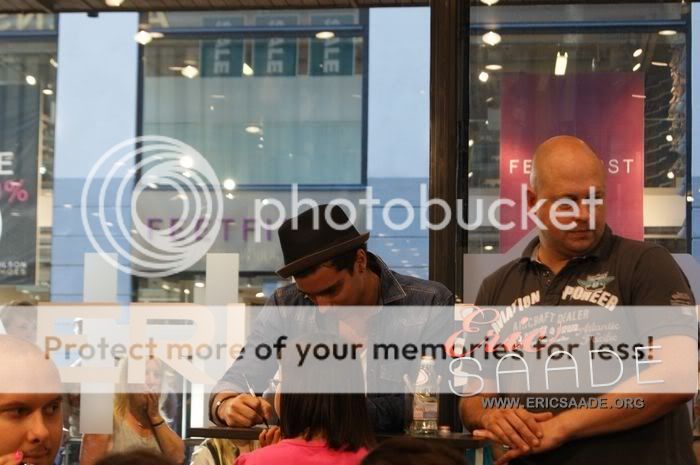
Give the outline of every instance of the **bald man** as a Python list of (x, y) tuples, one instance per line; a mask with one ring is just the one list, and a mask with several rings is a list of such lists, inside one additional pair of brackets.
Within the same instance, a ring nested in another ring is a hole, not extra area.
[(0, 465), (32, 464), (37, 465), (52, 465), (62, 440), (61, 387), (58, 371), (52, 362), (44, 358), (43, 354), (35, 345), (14, 336), (0, 335), (0, 352), (2, 359), (0, 366)]
[[(475, 303), (479, 307), (510, 306), (518, 317), (504, 323), (500, 336), (527, 331), (525, 317), (533, 321), (539, 306), (562, 306), (560, 312), (553, 312), (558, 321), (572, 322), (582, 329), (620, 316), (613, 311), (619, 306), (649, 306), (694, 305), (694, 298), (685, 277), (669, 253), (662, 247), (615, 236), (605, 222), (605, 169), (600, 159), (584, 141), (570, 136), (557, 136), (546, 141), (535, 151), (528, 195), (528, 208), (541, 204), (535, 216), (540, 220), (538, 235), (527, 247), (522, 257), (502, 267), (483, 281)], [(644, 394), (636, 396), (636, 408), (605, 409), (585, 408), (551, 410), (484, 408), (481, 396), (463, 398), (459, 407), (463, 422), (474, 434), (494, 441), (501, 456), (497, 463), (577, 465), (591, 464), (604, 465), (673, 463), (683, 465), (696, 464), (691, 447), (692, 437), (686, 403), (692, 394)], [(660, 339), (669, 354), (693, 353), (696, 343), (691, 336), (696, 329), (682, 321), (681, 329), (686, 335)], [(644, 329), (656, 334), (658, 323), (650, 322)], [(579, 329), (576, 337), (588, 337), (590, 330)], [(606, 402), (613, 406), (615, 397), (605, 393)], [(583, 305), (594, 310), (580, 310)], [(621, 331), (628, 330), (623, 321)]]

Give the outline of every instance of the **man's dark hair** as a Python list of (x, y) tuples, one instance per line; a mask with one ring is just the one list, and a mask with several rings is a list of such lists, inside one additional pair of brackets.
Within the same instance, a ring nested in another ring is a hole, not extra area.
[(107, 455), (98, 461), (95, 465), (176, 465), (162, 454), (156, 453), (147, 449), (135, 449), (128, 452), (118, 453), (112, 453)]
[(384, 441), (364, 458), (360, 465), (467, 465), (467, 462), (463, 455), (456, 450), (435, 442), (409, 437), (399, 437)]
[[(283, 438), (302, 438), (308, 441), (319, 435), (323, 436), (328, 446), (334, 450), (356, 451), (362, 448), (371, 448), (374, 444), (374, 436), (367, 408), (364, 392), (364, 380), (360, 360), (351, 358), (341, 361), (319, 361), (310, 357), (304, 361), (303, 366), (298, 365), (298, 358), (293, 356), (283, 356), (281, 366), (280, 427)], [(324, 344), (331, 348), (334, 344), (350, 344), (338, 337), (322, 333), (300, 339), (296, 339), (292, 345)]]
[(328, 262), (323, 263), (298, 272), (293, 275), (296, 277), (305, 277), (315, 272), (322, 266), (328, 266), (327, 263), (329, 263), (335, 270), (340, 271), (347, 270), (351, 275), (354, 270), (354, 265), (356, 258), (358, 249), (367, 252), (367, 244), (365, 243), (359, 247), (350, 251), (348, 251), (334, 257)]

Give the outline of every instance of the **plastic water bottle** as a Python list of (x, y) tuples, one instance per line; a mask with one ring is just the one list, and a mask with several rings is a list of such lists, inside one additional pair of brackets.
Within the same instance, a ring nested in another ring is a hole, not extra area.
[(415, 386), (415, 391), (413, 399), (413, 410), (412, 421), (410, 430), (412, 434), (423, 435), (436, 434), (438, 430), (438, 388), (439, 378), (436, 372), (435, 365), (435, 360), (430, 356), (422, 356), (421, 362)]

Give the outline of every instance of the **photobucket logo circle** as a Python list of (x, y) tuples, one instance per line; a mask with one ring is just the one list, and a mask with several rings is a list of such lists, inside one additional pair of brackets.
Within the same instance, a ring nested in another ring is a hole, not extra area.
[[(162, 136), (143, 136), (123, 141), (109, 149), (92, 168), (82, 189), (81, 202), (81, 220), (87, 236), (95, 250), (107, 261), (124, 273), (144, 277), (162, 277), (171, 275), (188, 269), (204, 256), (218, 235), (223, 214), (223, 198), (219, 181), (212, 167), (198, 151), (179, 140)], [(163, 228), (157, 230), (139, 214), (139, 204), (172, 201), (179, 201), (179, 215)]]

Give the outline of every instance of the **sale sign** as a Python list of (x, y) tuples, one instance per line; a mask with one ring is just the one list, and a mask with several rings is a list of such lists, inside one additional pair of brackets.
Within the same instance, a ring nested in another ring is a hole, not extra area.
[[(633, 239), (642, 240), (644, 231), (643, 218), (644, 171), (644, 79), (642, 73), (593, 73), (564, 76), (525, 74), (505, 74), (502, 79), (501, 92), (500, 165), (500, 195), (502, 199), (510, 199), (520, 206), (522, 185), (528, 185), (532, 164), (532, 156), (537, 146), (551, 137), (559, 135), (572, 135), (584, 140), (602, 160), (607, 170), (606, 200), (607, 222), (616, 234)], [(506, 252), (535, 226), (531, 221), (528, 230), (517, 228), (500, 232), (501, 253)], [(500, 221), (503, 225), (512, 222), (519, 224), (520, 209), (501, 209)]]
[(8, 86), (0, 85), (0, 255), (0, 285), (27, 285), (35, 283), (37, 247), (37, 161), (39, 146), (40, 90), (37, 86), (21, 85)]

